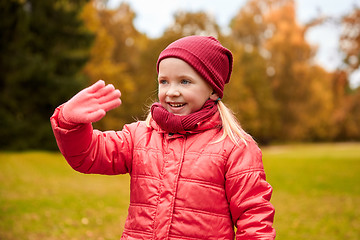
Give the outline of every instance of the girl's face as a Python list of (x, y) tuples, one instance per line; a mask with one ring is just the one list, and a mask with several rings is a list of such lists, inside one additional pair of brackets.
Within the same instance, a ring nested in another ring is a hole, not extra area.
[(208, 99), (216, 100), (218, 97), (217, 93), (212, 94), (213, 90), (209, 84), (188, 64), (183, 60), (176, 58), (165, 58), (160, 62), (159, 66), (158, 85), (159, 83), (158, 93), (158, 97), (161, 104), (168, 111), (176, 115), (187, 115), (200, 109)]

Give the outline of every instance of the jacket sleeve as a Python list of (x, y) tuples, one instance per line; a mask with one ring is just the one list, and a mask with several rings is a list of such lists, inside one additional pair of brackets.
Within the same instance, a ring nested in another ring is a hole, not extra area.
[(91, 173), (111, 175), (127, 173), (131, 171), (132, 148), (131, 131), (125, 126), (123, 130), (118, 132), (111, 131), (105, 132), (94, 130), (91, 124), (81, 124), (77, 125), (66, 123), (61, 114), (62, 105), (55, 110), (55, 111), (50, 120), (54, 135), (58, 145), (59, 149), (71, 167), (77, 171), (84, 173)]
[(231, 154), (227, 162), (226, 185), (226, 194), (229, 202), (232, 219), (237, 229), (236, 236), (236, 240), (245, 239), (261, 239), (266, 240), (275, 239), (275, 230), (272, 226), (275, 212), (273, 205), (269, 202), (272, 194), (272, 187), (266, 180), (262, 162), (262, 155), (260, 150), (255, 143), (251, 142), (242, 148), (235, 148)]

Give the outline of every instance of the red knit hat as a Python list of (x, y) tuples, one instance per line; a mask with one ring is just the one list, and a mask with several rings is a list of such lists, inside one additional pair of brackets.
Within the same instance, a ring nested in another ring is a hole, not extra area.
[(233, 58), (231, 52), (220, 44), (220, 42), (213, 37), (199, 36), (188, 36), (175, 41), (172, 43), (160, 53), (157, 63), (157, 73), (159, 70), (159, 64), (162, 59), (172, 57), (179, 58), (186, 62), (196, 70), (204, 80), (208, 82), (221, 99), (223, 96), (224, 85), (229, 82), (232, 69)]

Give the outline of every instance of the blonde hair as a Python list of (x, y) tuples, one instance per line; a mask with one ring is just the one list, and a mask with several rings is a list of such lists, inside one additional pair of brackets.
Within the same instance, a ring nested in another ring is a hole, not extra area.
[(246, 146), (248, 140), (249, 142), (252, 138), (249, 134), (244, 131), (239, 122), (232, 111), (220, 100), (219, 100), (217, 104), (219, 113), (220, 113), (220, 117), (222, 122), (222, 126), (223, 132), (222, 136), (216, 141), (214, 142), (219, 142), (223, 140), (227, 137), (229, 137), (232, 142), (236, 145), (239, 146), (239, 141), (242, 141)]
[[(249, 134), (244, 131), (234, 114), (220, 99), (217, 103), (217, 105), (218, 109), (222, 123), (222, 127), (223, 133), (221, 137), (217, 140), (213, 143), (215, 143), (219, 142), (223, 140), (227, 137), (237, 146), (240, 146), (239, 142), (243, 142), (246, 146), (248, 141), (252, 140), (252, 138)], [(145, 121), (147, 126), (150, 127), (150, 121), (152, 117), (150, 110)]]

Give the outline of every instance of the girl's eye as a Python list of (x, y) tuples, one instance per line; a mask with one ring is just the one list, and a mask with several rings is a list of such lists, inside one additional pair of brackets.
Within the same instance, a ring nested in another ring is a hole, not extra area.
[(184, 79), (180, 81), (182, 82), (180, 83), (185, 84), (189, 84), (191, 82), (188, 80)]
[(166, 84), (168, 82), (165, 80), (159, 80), (159, 84)]

